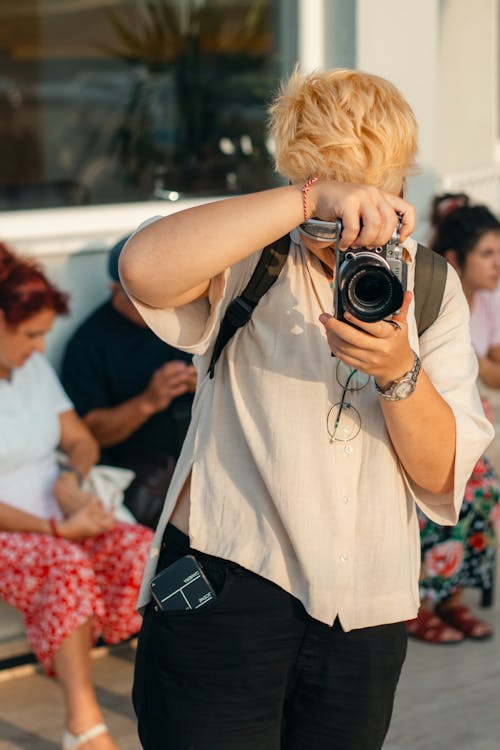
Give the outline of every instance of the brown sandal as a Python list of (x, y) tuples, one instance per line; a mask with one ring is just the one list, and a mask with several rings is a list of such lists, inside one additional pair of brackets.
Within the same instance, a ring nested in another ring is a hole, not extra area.
[[(466, 637), (475, 640), (486, 640), (492, 638), (493, 634), (493, 628), (487, 622), (475, 617), (468, 607), (463, 604), (457, 605), (447, 608), (437, 608), (436, 610), (443, 621), (453, 628), (459, 631)], [(473, 631), (479, 626), (488, 628), (487, 632), (476, 634)]]
[(408, 634), (412, 638), (433, 644), (442, 645), (454, 645), (460, 643), (464, 640), (464, 636), (462, 632), (447, 623), (432, 611), (426, 608), (420, 608), (417, 618), (407, 621), (406, 625)]

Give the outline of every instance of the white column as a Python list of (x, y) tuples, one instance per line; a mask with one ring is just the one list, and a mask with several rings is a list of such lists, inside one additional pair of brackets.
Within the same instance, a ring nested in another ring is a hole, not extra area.
[(299, 0), (298, 5), (298, 40), (300, 71), (305, 72), (324, 68), (324, 51), (325, 25), (324, 0)]
[(443, 0), (439, 56), (439, 94), (438, 99), (439, 113), (438, 166), (443, 173), (449, 173), (470, 171), (492, 167), (497, 137), (498, 63), (498, 17), (498, 0), (483, 0), (473, 3), (468, 0)]
[(439, 3), (434, 0), (357, 0), (357, 68), (383, 76), (397, 86), (413, 108), (419, 125), (420, 145), (418, 159), (419, 175), (409, 181), (408, 198), (416, 204), (418, 221), (416, 237), (421, 240), (425, 239), (427, 229), (425, 222), (428, 212), (428, 202), (437, 185), (436, 171), (438, 134), (438, 80), (437, 69), (439, 34)]

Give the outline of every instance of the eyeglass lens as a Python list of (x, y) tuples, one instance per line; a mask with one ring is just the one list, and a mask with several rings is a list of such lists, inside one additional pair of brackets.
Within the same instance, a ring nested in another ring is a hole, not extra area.
[(349, 392), (359, 391), (367, 385), (371, 377), (339, 360), (336, 369), (336, 378), (338, 383), (343, 389), (341, 401), (336, 403), (330, 407), (327, 416), (327, 430), (331, 440), (345, 442), (351, 440), (356, 437), (361, 428), (361, 418), (357, 409), (349, 402), (345, 400), (346, 394)]
[(331, 406), (328, 412), (327, 419), (327, 430), (331, 440), (345, 442), (351, 440), (356, 437), (360, 430), (361, 426), (361, 418), (359, 413), (356, 408), (349, 402), (339, 402)]
[(336, 378), (339, 385), (343, 388), (350, 391), (355, 391), (360, 390), (366, 386), (370, 379), (369, 375), (349, 366), (344, 362), (338, 359), (336, 370)]

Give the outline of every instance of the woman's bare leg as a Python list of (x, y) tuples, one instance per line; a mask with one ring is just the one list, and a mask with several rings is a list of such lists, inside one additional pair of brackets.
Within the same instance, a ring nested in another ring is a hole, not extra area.
[[(64, 641), (54, 657), (54, 669), (63, 690), (66, 710), (66, 724), (68, 731), (75, 735), (83, 732), (103, 721), (102, 713), (98, 705), (92, 681), (90, 657), (90, 647), (91, 639), (90, 622), (88, 620), (79, 627)], [(81, 746), (81, 750), (119, 750), (117, 746), (108, 733), (104, 733)]]

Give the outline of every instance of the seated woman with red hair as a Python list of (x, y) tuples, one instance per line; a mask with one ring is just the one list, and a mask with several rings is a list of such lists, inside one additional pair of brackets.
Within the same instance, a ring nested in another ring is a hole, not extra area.
[[(66, 708), (66, 727), (62, 744), (63, 750), (118, 750), (102, 718), (91, 679), (90, 646), (100, 636), (112, 644), (132, 636), (140, 628), (140, 618), (136, 610), (136, 598), (153, 532), (141, 526), (117, 522), (98, 499), (81, 490), (81, 481), (98, 460), (98, 445), (74, 410), (44, 354), (44, 341), (57, 315), (68, 313), (67, 296), (54, 287), (36, 264), (15, 255), (0, 242), (0, 597), (21, 612), (34, 653), (48, 674), (55, 675), (62, 686)], [(60, 467), (57, 451), (65, 453), (68, 463)]]

